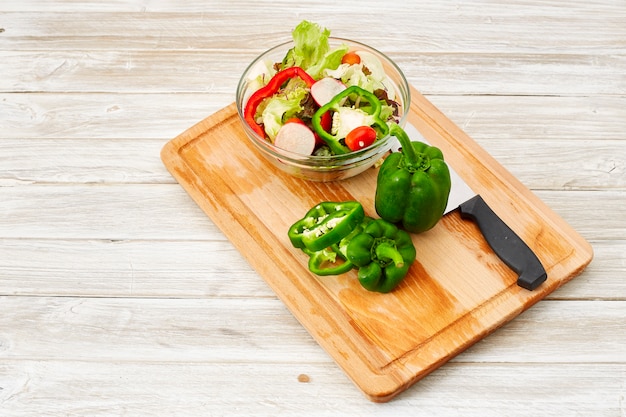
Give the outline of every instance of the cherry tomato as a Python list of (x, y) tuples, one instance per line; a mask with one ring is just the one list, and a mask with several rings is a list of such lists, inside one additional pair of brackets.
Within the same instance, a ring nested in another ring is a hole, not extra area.
[(346, 136), (345, 141), (347, 147), (352, 151), (356, 151), (364, 148), (369, 146), (375, 142), (376, 138), (376, 131), (372, 127), (368, 126), (360, 126), (350, 131)]
[(354, 64), (358, 64), (362, 61), (360, 57), (357, 53), (353, 52), (347, 52), (343, 57), (341, 63), (344, 64), (348, 64), (352, 65)]

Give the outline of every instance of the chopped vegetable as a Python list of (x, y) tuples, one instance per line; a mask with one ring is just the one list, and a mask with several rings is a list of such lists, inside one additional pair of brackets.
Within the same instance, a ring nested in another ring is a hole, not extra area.
[[(327, 112), (322, 114), (320, 120), (320, 128), (327, 132), (330, 132), (332, 127), (332, 117), (331, 112)], [(316, 141), (316, 145), (325, 145), (326, 143), (319, 135), (318, 131), (314, 131)], [(328, 149), (328, 146), (324, 146), (325, 149)], [(319, 151), (322, 148), (318, 148)]]
[(347, 52), (342, 58), (341, 63), (344, 64), (352, 65), (359, 64), (361, 63), (361, 59), (359, 55), (355, 52)]
[(257, 109), (265, 99), (271, 98), (274, 94), (278, 92), (282, 85), (289, 80), (296, 77), (301, 78), (309, 88), (315, 81), (301, 67), (291, 67), (277, 73), (265, 86), (255, 92), (248, 100), (244, 109), (244, 118), (253, 130), (262, 137), (265, 137), (265, 130), (257, 123), (256, 118)]
[(360, 150), (369, 146), (375, 142), (377, 135), (376, 131), (372, 127), (368, 126), (359, 126), (349, 132), (346, 136), (345, 141), (346, 145), (351, 151), (355, 151)]
[[(351, 151), (345, 144), (345, 137), (350, 131), (359, 126), (372, 126), (377, 132), (377, 137), (384, 137), (388, 132), (389, 127), (386, 122), (380, 119), (381, 108), (382, 106), (380, 100), (373, 94), (357, 86), (351, 86), (337, 95), (328, 103), (320, 108), (313, 116), (312, 121), (313, 129), (328, 145), (331, 150), (334, 154), (344, 154)], [(331, 134), (321, 127), (321, 119), (322, 115), (329, 111), (333, 111), (333, 122)], [(351, 99), (346, 107), (347, 99)]]
[(362, 206), (359, 202), (353, 201), (346, 202), (322, 202), (309, 210), (303, 218), (292, 225), (288, 232), (289, 239), (294, 247), (299, 248), (305, 248), (310, 251), (315, 252), (327, 248), (336, 243), (351, 233), (353, 229), (361, 223), (364, 217), (364, 211)]
[(304, 249), (304, 252), (309, 255), (308, 267), (311, 272), (317, 275), (323, 276), (332, 275), (339, 275), (349, 271), (353, 268), (353, 263), (346, 259), (345, 255), (338, 251), (336, 245), (332, 245), (332, 246), (315, 252)]
[(300, 249), (309, 256), (308, 267), (312, 273), (322, 276), (343, 274), (354, 268), (358, 268), (358, 277), (360, 285), (370, 291), (386, 293), (391, 291), (403, 280), (416, 257), (415, 247), (409, 234), (383, 219), (374, 219), (365, 215), (361, 204), (355, 200), (341, 203), (333, 202), (321, 202), (306, 213), (305, 217), (293, 224), (289, 230), (288, 235), (293, 246)]
[[(281, 61), (276, 63), (260, 62), (251, 70), (248, 86), (253, 92), (244, 107), (244, 120), (256, 134), (275, 144), (277, 140), (281, 146), (307, 153), (305, 155), (328, 156), (347, 153), (352, 150), (345, 142), (347, 134), (359, 126), (372, 126), (378, 133), (375, 140), (381, 139), (388, 128), (382, 128), (382, 124), (395, 123), (399, 116), (399, 103), (395, 102), (395, 88), (387, 75), (378, 56), (361, 50), (350, 50), (345, 43), (331, 49), (329, 38), (330, 31), (314, 23), (304, 20), (293, 29), (292, 34), (294, 45), (285, 55)], [(295, 117), (314, 131), (315, 145), (311, 152), (309, 146), (296, 147), (296, 141), (286, 141), (286, 133), (295, 132), (304, 137), (305, 131), (300, 128), (289, 127), (281, 133), (286, 121)], [(337, 109), (316, 114), (320, 108), (325, 106), (348, 88), (356, 86), (378, 97), (379, 104), (352, 90), (352, 97), (343, 96)], [(337, 144), (329, 144), (325, 135), (336, 136)], [(352, 147), (367, 146), (368, 141), (357, 140)], [(381, 108), (374, 119), (370, 108), (374, 105)], [(315, 126), (312, 119), (317, 114), (319, 126)]]
[(319, 106), (323, 106), (329, 102), (338, 94), (347, 88), (342, 82), (333, 78), (329, 77), (325, 77), (315, 82), (311, 87), (311, 94), (316, 102)]
[(274, 142), (276, 146), (291, 152), (307, 155), (312, 153), (315, 147), (316, 141), (314, 133), (311, 129), (304, 124), (300, 119), (294, 118), (284, 124), (279, 130)]

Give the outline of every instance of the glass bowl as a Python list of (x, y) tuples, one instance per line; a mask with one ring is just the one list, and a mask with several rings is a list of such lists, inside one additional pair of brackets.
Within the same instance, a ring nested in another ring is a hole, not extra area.
[[(247, 100), (254, 91), (250, 91), (250, 81), (256, 78), (260, 67), (266, 68), (268, 63), (281, 62), (288, 50), (293, 47), (293, 40), (276, 46), (268, 50), (256, 58), (245, 70), (238, 84), (236, 94), (236, 105), (239, 117), (246, 135), (265, 158), (278, 168), (291, 175), (305, 180), (325, 182), (346, 179), (357, 175), (371, 167), (385, 155), (394, 144), (396, 139), (389, 135), (376, 141), (370, 146), (363, 149), (345, 154), (324, 156), (298, 154), (278, 147), (256, 133), (244, 119), (244, 108)], [(343, 44), (347, 45), (350, 51), (366, 51), (376, 56), (381, 62), (385, 71), (396, 90), (395, 101), (399, 103), (398, 125), (404, 127), (410, 103), (410, 90), (409, 85), (402, 71), (390, 58), (373, 48), (361, 43), (346, 39), (330, 37), (329, 41), (331, 49)]]

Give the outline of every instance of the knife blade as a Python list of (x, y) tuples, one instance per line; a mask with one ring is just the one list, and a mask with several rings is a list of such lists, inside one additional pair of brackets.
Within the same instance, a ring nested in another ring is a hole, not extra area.
[[(533, 290), (547, 279), (547, 272), (536, 255), (528, 246), (489, 206), (480, 195), (472, 190), (469, 186), (448, 163), (452, 185), (446, 209), (444, 215), (459, 208), (461, 218), (474, 221), (488, 244), (497, 256), (510, 268), (518, 274), (517, 285), (528, 290)], [(429, 143), (412, 124), (406, 123), (405, 131), (411, 140)], [(400, 146), (396, 145), (394, 151)]]

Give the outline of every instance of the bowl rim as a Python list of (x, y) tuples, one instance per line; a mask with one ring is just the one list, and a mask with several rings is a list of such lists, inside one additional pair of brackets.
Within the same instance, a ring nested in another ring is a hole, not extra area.
[[(243, 113), (244, 101), (242, 96), (249, 81), (247, 75), (253, 67), (270, 54), (295, 43), (293, 39), (278, 44), (265, 50), (248, 64), (239, 80), (236, 91), (236, 105), (239, 118), (249, 139), (258, 146), (262, 146), (265, 150), (282, 159), (290, 160), (300, 164), (308, 162), (317, 168), (322, 168), (329, 163), (351, 162), (366, 159), (379, 153), (378, 150), (388, 145), (392, 138), (390, 134), (378, 140), (368, 147), (344, 154), (328, 155), (306, 155), (290, 151), (276, 146), (264, 138), (260, 138), (245, 121)], [(402, 98), (402, 112), (397, 123), (402, 126), (408, 116), (411, 100), (410, 86), (401, 68), (386, 54), (367, 44), (347, 38), (330, 36), (328, 39), (330, 43), (344, 43), (350, 46), (358, 46), (375, 53), (385, 60), (385, 65), (389, 65), (399, 76), (401, 83), (394, 81)], [(381, 153), (386, 152), (389, 148), (383, 149)], [(406, 94), (401, 93), (406, 90)]]

